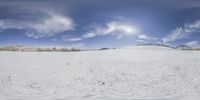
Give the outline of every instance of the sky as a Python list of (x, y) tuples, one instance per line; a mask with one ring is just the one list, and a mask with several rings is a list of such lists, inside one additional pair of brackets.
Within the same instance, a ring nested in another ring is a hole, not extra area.
[(15, 45), (48, 46), (63, 46), (67, 47), (90, 48), (113, 47), (121, 47), (139, 44), (154, 43), (165, 44), (174, 46), (181, 45), (185, 45), (195, 47), (200, 45), (200, 0), (0, 0), (0, 45)]

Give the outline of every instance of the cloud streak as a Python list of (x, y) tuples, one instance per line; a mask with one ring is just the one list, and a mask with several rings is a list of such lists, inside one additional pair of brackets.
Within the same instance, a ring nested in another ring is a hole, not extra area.
[(124, 23), (126, 22), (116, 21), (112, 21), (107, 23), (106, 22), (105, 27), (101, 27), (97, 26), (94, 27), (90, 30), (84, 34), (83, 35), (81, 39), (81, 40), (85, 39), (92, 38), (99, 36), (110, 35), (116, 36), (117, 41), (118, 40), (124, 37), (131, 36), (131, 37), (135, 37), (140, 40), (147, 41), (157, 40), (157, 38), (153, 37), (151, 37), (143, 33), (136, 27), (130, 24)]
[(104, 26), (106, 27), (96, 27), (91, 30), (90, 30), (83, 35), (83, 38), (92, 38), (97, 36), (101, 36), (111, 34), (119, 36), (117, 37), (118, 39), (125, 35), (135, 35), (139, 34), (139, 31), (132, 25), (125, 23), (117, 21), (113, 21), (108, 23)]
[(197, 46), (199, 44), (198, 41), (190, 41), (185, 44), (188, 46)]
[(187, 36), (191, 34), (200, 32), (200, 20), (196, 20), (195, 22), (188, 24), (190, 23), (187, 23), (183, 26), (185, 27), (181, 27), (174, 30), (168, 35), (163, 38), (162, 39), (163, 43), (166, 43), (178, 40), (179, 39), (185, 38)]
[(48, 14), (48, 16), (42, 19), (35, 21), (24, 20), (8, 19), (1, 19), (0, 22), (0, 30), (3, 31), (11, 29), (25, 30), (26, 31), (25, 34), (27, 37), (35, 38), (36, 39), (38, 38), (51, 37), (58, 34), (59, 33), (70, 30), (73, 30), (75, 25), (73, 21), (70, 17), (63, 16), (56, 14)]
[(81, 41), (83, 39), (78, 37), (73, 37), (69, 35), (64, 35), (63, 37), (62, 35), (62, 40), (66, 42), (74, 42)]

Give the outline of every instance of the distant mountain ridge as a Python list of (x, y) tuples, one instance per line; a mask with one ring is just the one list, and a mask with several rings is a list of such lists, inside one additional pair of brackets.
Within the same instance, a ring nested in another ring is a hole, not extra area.
[(198, 47), (192, 47), (185, 45), (179, 45), (174, 47), (169, 45), (156, 43), (148, 43), (146, 44), (137, 44), (140, 46), (159, 46), (171, 48), (175, 49), (184, 50), (196, 50), (200, 51), (200, 48)]
[(137, 44), (139, 45), (146, 46), (150, 45), (151, 46), (160, 46), (172, 48), (175, 48), (169, 45), (156, 43), (148, 43), (146, 44)]

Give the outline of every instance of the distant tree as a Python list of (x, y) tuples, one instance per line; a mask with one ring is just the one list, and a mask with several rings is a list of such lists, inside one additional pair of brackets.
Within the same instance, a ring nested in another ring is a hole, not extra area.
[(71, 48), (71, 51), (80, 51), (80, 49), (75, 48)]
[(109, 50), (109, 48), (105, 47), (100, 49), (98, 50)]
[(55, 46), (54, 48), (53, 46), (52, 51), (56, 51), (57, 50)]

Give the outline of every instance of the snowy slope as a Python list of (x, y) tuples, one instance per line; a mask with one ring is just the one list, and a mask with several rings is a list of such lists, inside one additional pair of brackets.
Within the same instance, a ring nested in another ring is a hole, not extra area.
[(15, 100), (123, 100), (136, 99), (175, 100), (200, 100), (200, 52), (196, 51), (185, 51), (173, 49), (165, 47), (153, 46), (134, 46), (132, 47), (112, 50), (98, 51), (68, 52), (0, 52), (0, 100), (14, 99)]

